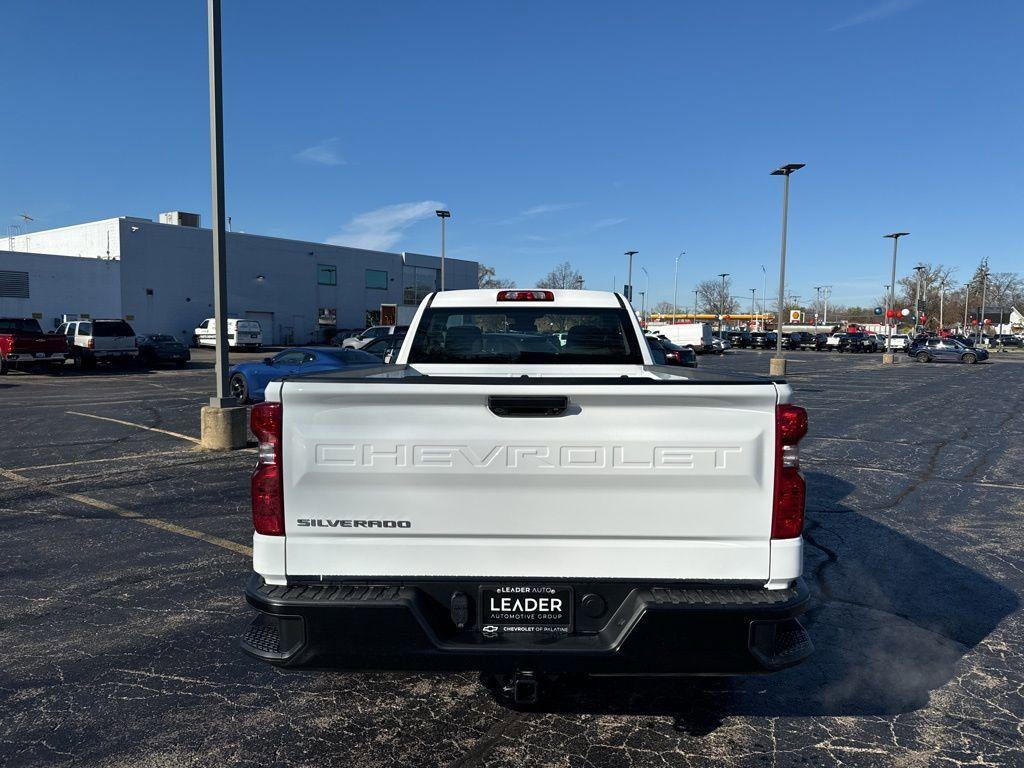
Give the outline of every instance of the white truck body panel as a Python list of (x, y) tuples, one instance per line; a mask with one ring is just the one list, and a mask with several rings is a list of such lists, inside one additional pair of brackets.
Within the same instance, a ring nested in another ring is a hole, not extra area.
[[(285, 537), (282, 552), (261, 543), (262, 575), (273, 584), (289, 578), (432, 577), (599, 578), (753, 581), (778, 589), (800, 576), (800, 538), (773, 550), (771, 531), (775, 462), (775, 409), (791, 397), (788, 385), (764, 381), (715, 382), (690, 369), (650, 368), (649, 348), (642, 343), (644, 365), (405, 365), (426, 303), (420, 307), (395, 365), (365, 377), (300, 377), (270, 384), (265, 399), (282, 402)], [(502, 418), (488, 409), (489, 396), (566, 396), (570, 407), (558, 418)], [(495, 290), (437, 293), (433, 307), (494, 306)], [(555, 291), (555, 305), (615, 307), (616, 295), (585, 291)], [(642, 330), (633, 316), (634, 331), (642, 340)]]
[[(774, 452), (773, 431), (777, 391), (770, 385), (708, 385), (657, 388), (631, 385), (364, 384), (287, 381), (283, 384), (286, 557), (290, 576), (476, 576), (571, 577), (598, 574), (611, 578), (644, 578), (768, 580)], [(486, 406), (488, 395), (538, 395), (567, 394), (573, 415), (554, 419), (506, 419), (495, 416)], [(298, 520), (409, 520), (410, 528), (308, 527)]]

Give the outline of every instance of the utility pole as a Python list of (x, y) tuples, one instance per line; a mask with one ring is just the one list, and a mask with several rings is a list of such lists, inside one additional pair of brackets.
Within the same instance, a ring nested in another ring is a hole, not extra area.
[(201, 446), (206, 449), (223, 450), (243, 448), (247, 442), (246, 420), (248, 411), (229, 393), (228, 382), (229, 364), (227, 326), (228, 301), (226, 251), (222, 92), (221, 0), (208, 0), (208, 60), (210, 121), (209, 126), (211, 173), (212, 230), (211, 234), (215, 340), (215, 394), (201, 411)]
[(677, 320), (676, 316), (678, 312), (677, 296), (678, 292), (678, 267), (679, 259), (686, 253), (684, 249), (675, 258), (674, 282), (673, 303), (673, 315), (672, 324), (676, 324)]
[(628, 258), (628, 269), (626, 289), (627, 289), (627, 299), (632, 305), (633, 296), (632, 283), (631, 279), (632, 271), (632, 265), (633, 257), (639, 252), (635, 250), (625, 251), (625, 254)]
[(829, 286), (823, 286), (824, 310), (823, 324), (827, 326), (827, 317), (828, 303), (831, 293), (832, 286), (828, 285)]
[(719, 317), (719, 338), (722, 339), (724, 328), (723, 329), (724, 318), (726, 311), (727, 303), (729, 299), (726, 279), (729, 275), (729, 273), (721, 273), (718, 275), (722, 280), (722, 286)]
[(641, 315), (642, 317), (646, 308), (646, 297), (649, 292), (649, 274), (645, 267), (641, 266), (641, 269), (645, 276), (645, 290), (642, 294), (642, 304)]
[[(896, 259), (897, 260), (898, 241), (900, 237), (910, 234), (906, 232), (895, 232), (883, 236), (893, 240), (893, 249), (891, 275), (890, 290), (890, 306), (894, 314), (894, 321), (896, 317), (895, 312)], [(886, 352), (883, 358), (883, 364), (895, 364), (895, 357), (892, 352), (892, 326), (890, 325), (886, 327), (888, 328)]]
[(917, 274), (916, 282), (915, 305), (915, 337), (920, 331), (920, 307), (922, 272), (925, 268), (924, 266), (919, 264), (913, 268)]
[(970, 282), (965, 284), (965, 303), (963, 327), (962, 328), (963, 334), (966, 338), (967, 329), (969, 305), (969, 296)]
[(785, 275), (789, 194), (790, 177), (793, 172), (806, 166), (801, 163), (793, 163), (780, 167), (770, 174), (784, 176), (784, 183), (781, 246), (779, 279), (777, 328), (776, 333), (776, 356), (770, 361), (770, 375), (785, 376), (786, 364), (782, 344), (782, 332), (785, 297)]
[(821, 297), (821, 286), (815, 286), (816, 296), (814, 314), (814, 333), (817, 334), (818, 320), (818, 314), (821, 304), (820, 305)]
[(445, 225), (446, 219), (451, 217), (450, 211), (446, 210), (435, 210), (436, 216), (440, 218), (441, 224), (441, 258), (440, 281), (440, 291), (445, 292), (445, 281)]
[(940, 284), (940, 302), (939, 325), (940, 332), (944, 325), (944, 294), (947, 287), (947, 283), (944, 279)]
[(982, 339), (984, 335), (985, 307), (986, 303), (987, 278), (989, 275), (987, 263), (981, 275), (982, 281), (982, 293), (981, 306), (978, 324), (978, 343), (982, 343)]

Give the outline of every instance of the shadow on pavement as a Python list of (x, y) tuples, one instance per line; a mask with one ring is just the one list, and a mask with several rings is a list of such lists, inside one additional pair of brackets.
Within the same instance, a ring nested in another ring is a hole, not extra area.
[(728, 716), (822, 716), (891, 715), (921, 708), (928, 703), (929, 693), (953, 679), (963, 656), (994, 630), (1001, 620), (1020, 606), (1016, 594), (984, 575), (883, 524), (862, 515), (842, 503), (854, 486), (827, 473), (809, 472), (809, 507), (822, 511), (809, 514), (806, 536), (805, 574), (812, 591), (812, 607), (802, 620), (814, 640), (816, 652), (800, 665), (774, 675), (738, 677), (591, 678), (555, 691), (542, 710), (616, 714), (653, 714), (675, 716), (676, 727), (694, 735), (708, 734)]

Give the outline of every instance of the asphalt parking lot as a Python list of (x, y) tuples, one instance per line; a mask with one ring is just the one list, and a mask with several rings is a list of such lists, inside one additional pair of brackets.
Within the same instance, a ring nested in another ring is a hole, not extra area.
[[(0, 590), (5, 608), (0, 634), (5, 659), (0, 675), (0, 765), (204, 766), (240, 765), (337, 766), (819, 766), (1024, 765), (1024, 417), (1024, 356), (973, 366), (910, 363), (882, 369), (879, 355), (789, 353), (796, 402), (810, 411), (811, 431), (801, 450), (809, 487), (806, 568), (815, 600), (806, 622), (817, 650), (803, 665), (769, 677), (594, 680), (560, 694), (539, 712), (514, 712), (497, 705), (470, 674), (396, 674), (280, 671), (243, 656), (236, 642), (251, 616), (240, 593), (249, 569), (248, 471), (255, 453), (208, 454), (198, 451), (199, 410), (213, 379), (204, 351), (188, 369), (37, 376), (14, 373), (0, 380)], [(706, 368), (766, 371), (769, 352), (737, 351), (700, 360)]]

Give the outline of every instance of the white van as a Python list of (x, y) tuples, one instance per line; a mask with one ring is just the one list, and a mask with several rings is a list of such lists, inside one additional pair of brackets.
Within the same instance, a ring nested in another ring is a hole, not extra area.
[(648, 325), (648, 331), (658, 334), (663, 335), (672, 342), (680, 346), (689, 347), (697, 354), (713, 351), (713, 338), (710, 324), (705, 323), (683, 323), (679, 324), (657, 325)]
[[(261, 349), (263, 342), (261, 324), (255, 320), (228, 318), (227, 327), (228, 346), (232, 349)], [(195, 328), (193, 336), (193, 345), (197, 347), (216, 347), (215, 318), (208, 318)]]

